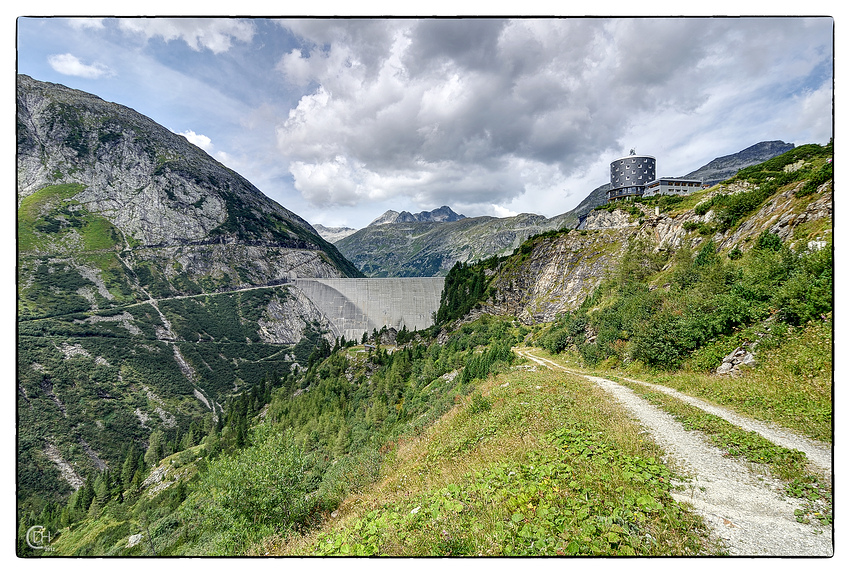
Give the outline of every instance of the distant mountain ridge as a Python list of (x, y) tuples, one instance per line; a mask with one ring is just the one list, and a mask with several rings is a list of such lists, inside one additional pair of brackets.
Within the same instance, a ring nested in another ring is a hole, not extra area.
[(445, 275), (456, 262), (475, 261), (497, 255), (509, 254), (528, 237), (546, 230), (575, 226), (577, 219), (571, 212), (551, 218), (536, 214), (524, 213), (512, 217), (500, 218), (486, 216), (462, 219), (451, 222), (414, 222), (371, 225), (337, 242), (338, 249), (365, 274), (371, 277), (421, 277)]
[[(470, 262), (496, 255), (507, 255), (529, 237), (543, 232), (576, 226), (578, 222), (597, 207), (606, 203), (610, 182), (593, 189), (572, 211), (550, 218), (541, 215), (525, 214), (505, 218), (483, 217), (465, 218), (454, 221), (434, 218), (425, 222), (420, 216), (451, 209), (446, 207), (414, 215), (404, 212), (388, 211), (365, 227), (334, 242), (340, 251), (366, 275), (388, 277), (445, 275), (456, 262)], [(731, 177), (741, 169), (766, 161), (794, 148), (794, 144), (777, 141), (769, 141), (755, 144), (737, 153), (717, 158), (683, 177), (701, 179), (706, 183), (713, 185)]]
[(449, 206), (440, 206), (442, 207), (429, 211), (424, 211), (414, 214), (407, 211), (397, 212), (393, 210), (389, 210), (371, 222), (369, 226), (383, 225), (395, 223), (430, 222), (444, 223), (458, 221), (467, 217), (456, 213)]
[(794, 148), (794, 144), (777, 140), (757, 143), (737, 153), (716, 158), (704, 166), (684, 176), (688, 179), (701, 179), (703, 183), (712, 186), (733, 176), (741, 169), (760, 163), (787, 152)]
[(356, 232), (356, 229), (343, 226), (333, 227), (327, 227), (320, 224), (313, 224), (313, 227), (322, 238), (331, 243), (335, 243), (340, 240)]

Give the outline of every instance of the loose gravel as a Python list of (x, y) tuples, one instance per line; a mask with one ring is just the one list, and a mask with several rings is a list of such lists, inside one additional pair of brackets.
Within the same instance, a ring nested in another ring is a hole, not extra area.
[[(652, 438), (667, 454), (666, 462), (691, 479), (681, 485), (684, 489), (673, 493), (674, 498), (693, 507), (731, 556), (776, 556), (812, 557), (833, 555), (833, 534), (831, 526), (797, 523), (794, 513), (804, 502), (782, 495), (782, 482), (754, 472), (750, 466), (725, 456), (721, 450), (705, 441), (700, 433), (686, 430), (674, 417), (639, 396), (629, 388), (610, 380), (572, 371), (551, 361), (537, 357), (525, 350), (519, 350), (520, 354), (539, 364), (586, 378), (599, 386), (613, 397), (638, 420)], [(824, 447), (788, 431), (754, 421), (664, 387), (657, 388), (694, 405), (744, 428), (758, 432), (776, 444), (803, 451), (822, 472), (831, 471), (831, 453), (822, 452)], [(660, 387), (639, 381), (633, 381), (647, 386)]]

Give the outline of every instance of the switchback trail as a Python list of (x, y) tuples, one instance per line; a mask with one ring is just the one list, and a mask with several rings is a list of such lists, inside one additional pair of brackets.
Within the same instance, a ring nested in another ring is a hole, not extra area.
[[(529, 349), (515, 348), (516, 353), (542, 366), (583, 377), (593, 382), (619, 401), (640, 423), (667, 454), (667, 461), (691, 478), (680, 491), (671, 493), (677, 501), (690, 504), (716, 536), (721, 539), (730, 555), (743, 556), (786, 556), (809, 557), (833, 555), (832, 527), (797, 523), (794, 512), (802, 502), (783, 495), (781, 482), (769, 477), (756, 474), (747, 466), (723, 455), (719, 449), (707, 443), (698, 432), (686, 430), (674, 417), (640, 397), (629, 388), (610, 380), (573, 371), (553, 361), (534, 355)], [(825, 457), (821, 446), (791, 432), (773, 428), (657, 385), (650, 385), (690, 403), (725, 419), (748, 430), (767, 429), (766, 438), (784, 446), (791, 444), (807, 446), (812, 454), (800, 448), (821, 471), (831, 472), (831, 453)]]

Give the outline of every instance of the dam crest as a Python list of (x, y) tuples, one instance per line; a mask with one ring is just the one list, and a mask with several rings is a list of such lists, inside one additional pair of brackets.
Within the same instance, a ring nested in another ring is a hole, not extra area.
[(433, 318), (439, 308), (440, 300), (445, 281), (444, 277), (417, 277), (413, 278), (369, 278), (295, 279), (291, 282), (322, 312), (332, 325), (335, 337), (344, 336), (346, 340), (359, 341), (364, 333), (370, 333), (385, 326), (399, 330), (404, 327), (411, 331), (433, 326)]

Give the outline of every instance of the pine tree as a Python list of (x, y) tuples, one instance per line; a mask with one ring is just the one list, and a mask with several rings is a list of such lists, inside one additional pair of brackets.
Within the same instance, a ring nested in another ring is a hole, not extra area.
[(81, 488), (76, 501), (76, 510), (83, 511), (83, 512), (87, 511), (95, 495), (93, 482), (95, 482), (89, 474), (85, 479), (84, 485)]
[(109, 501), (109, 476), (107, 472), (103, 472), (96, 478), (94, 486), (95, 500), (100, 507), (102, 507)]
[(235, 446), (238, 448), (243, 448), (247, 443), (247, 436), (248, 432), (247, 427), (247, 417), (241, 412), (236, 422), (236, 433)]
[(205, 448), (208, 457), (213, 457), (219, 452), (220, 448), (220, 439), (218, 430), (217, 425), (213, 425), (210, 432), (207, 436), (205, 440)]
[(179, 447), (178, 447), (180, 451), (185, 451), (194, 446), (194, 442), (192, 429), (190, 428), (183, 436), (180, 443)]
[(147, 467), (151, 467), (156, 466), (163, 456), (163, 451), (164, 433), (160, 430), (155, 430), (150, 435), (148, 448), (144, 456), (144, 461)]
[(339, 429), (333, 447), (333, 453), (335, 457), (340, 457), (346, 454), (350, 445), (350, 437), (349, 439), (350, 430), (344, 423)]
[(137, 468), (138, 462), (138, 454), (134, 444), (131, 446), (129, 451), (122, 466), (121, 473), (121, 481), (123, 489), (126, 490), (131, 486), (132, 478)]

